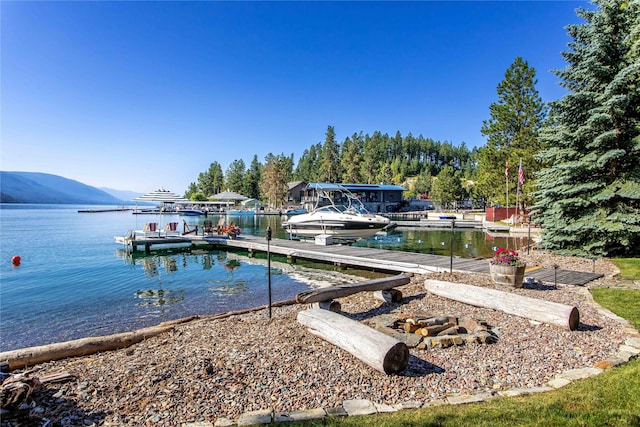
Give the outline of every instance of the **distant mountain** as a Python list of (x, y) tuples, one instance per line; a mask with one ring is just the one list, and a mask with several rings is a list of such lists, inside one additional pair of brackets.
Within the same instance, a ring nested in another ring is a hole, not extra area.
[(126, 202), (130, 202), (134, 200), (134, 199), (143, 195), (143, 193), (138, 193), (130, 191), (112, 189), (108, 188), (100, 187), (100, 189), (118, 199), (122, 200)]
[(125, 204), (125, 202), (100, 189), (56, 175), (32, 172), (10, 172), (0, 171), (0, 202), (5, 203), (65, 204)]

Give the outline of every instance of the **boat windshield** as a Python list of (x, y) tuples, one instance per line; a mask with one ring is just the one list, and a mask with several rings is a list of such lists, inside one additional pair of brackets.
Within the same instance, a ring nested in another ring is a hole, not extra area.
[(318, 188), (318, 200), (316, 206), (316, 211), (347, 213), (354, 215), (362, 215), (370, 213), (365, 207), (360, 200), (347, 190), (345, 189), (337, 190), (333, 189), (324, 191), (322, 188)]

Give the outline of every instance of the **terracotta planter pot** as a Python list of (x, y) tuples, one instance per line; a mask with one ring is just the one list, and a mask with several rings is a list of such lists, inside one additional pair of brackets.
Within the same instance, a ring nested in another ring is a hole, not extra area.
[(523, 286), (523, 282), (526, 265), (518, 267), (513, 266), (495, 265), (491, 264), (490, 269), (491, 277), (494, 282), (503, 284), (519, 288)]

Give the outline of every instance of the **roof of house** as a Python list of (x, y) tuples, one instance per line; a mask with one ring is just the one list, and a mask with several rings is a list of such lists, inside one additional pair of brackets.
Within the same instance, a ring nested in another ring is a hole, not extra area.
[(355, 192), (364, 191), (406, 191), (402, 186), (386, 184), (366, 184), (344, 183), (309, 183), (306, 188), (321, 188), (327, 190), (337, 189), (341, 188), (345, 188), (350, 191), (357, 191)]
[(304, 181), (296, 181), (294, 182), (289, 182), (288, 185), (288, 189), (291, 190), (296, 187), (302, 184), (304, 184)]

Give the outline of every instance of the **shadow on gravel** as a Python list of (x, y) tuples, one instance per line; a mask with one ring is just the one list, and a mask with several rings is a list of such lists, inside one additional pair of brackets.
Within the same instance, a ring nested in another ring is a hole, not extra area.
[(440, 374), (445, 373), (445, 370), (441, 367), (433, 364), (425, 360), (414, 355), (410, 355), (407, 367), (399, 374), (400, 376), (411, 377), (423, 377), (434, 374)]
[(580, 331), (590, 331), (590, 332), (594, 331), (598, 331), (604, 329), (600, 326), (594, 325), (590, 325), (580, 322), (579, 326), (577, 330)]
[(342, 312), (342, 314), (346, 316), (355, 320), (362, 320), (390, 313), (399, 306), (402, 305), (407, 304), (415, 300), (419, 300), (424, 298), (426, 294), (422, 293), (417, 295), (407, 297), (403, 297), (399, 303), (382, 303), (376, 307), (364, 312), (356, 313), (352, 313)]
[(527, 282), (523, 283), (523, 288), (526, 289), (544, 291), (556, 290), (559, 288), (555, 285), (549, 285), (541, 283), (525, 283)]

